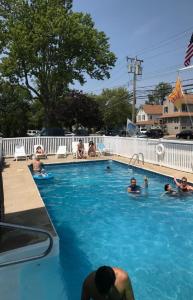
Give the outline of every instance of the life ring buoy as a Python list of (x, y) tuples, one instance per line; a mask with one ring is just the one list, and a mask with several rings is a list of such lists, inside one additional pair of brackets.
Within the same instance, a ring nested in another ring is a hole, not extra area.
[(51, 173), (47, 173), (43, 174), (34, 174), (33, 177), (34, 179), (39, 180), (45, 180), (52, 179), (53, 178), (53, 174)]
[(156, 151), (157, 155), (161, 156), (162, 155), (165, 153), (165, 148), (163, 144), (159, 144), (157, 145), (156, 146)]

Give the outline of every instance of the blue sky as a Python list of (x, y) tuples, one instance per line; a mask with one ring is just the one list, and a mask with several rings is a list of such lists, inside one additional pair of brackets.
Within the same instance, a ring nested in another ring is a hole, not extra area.
[[(182, 1), (178, 0), (137, 0), (133, 1), (129, 0), (74, 0), (73, 11), (79, 11), (91, 14), (93, 20), (97, 29), (105, 32), (110, 40), (111, 49), (117, 57), (116, 67), (111, 72), (111, 78), (102, 81), (92, 80), (88, 79), (87, 83), (81, 87), (77, 83), (74, 87), (81, 89), (85, 92), (91, 92), (100, 94), (104, 88), (111, 88), (120, 86), (124, 86), (132, 90), (132, 75), (127, 73), (127, 69), (126, 56), (133, 57), (137, 57), (144, 60), (142, 77), (138, 77), (137, 88), (139, 90), (154, 88), (149, 86), (155, 85), (162, 81), (167, 82), (172, 82), (176, 80), (178, 68), (183, 67), (184, 57), (186, 49), (193, 31), (193, 0), (187, 0)], [(193, 78), (193, 69), (188, 71), (180, 72), (181, 79), (184, 80)], [(143, 99), (138, 99), (138, 104), (142, 103)], [(193, 80), (184, 82), (186, 84), (193, 82)], [(138, 96), (144, 93), (139, 91)]]

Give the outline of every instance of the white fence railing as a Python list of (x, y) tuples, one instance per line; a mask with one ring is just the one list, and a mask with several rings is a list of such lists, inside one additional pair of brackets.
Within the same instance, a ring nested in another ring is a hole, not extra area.
[[(14, 157), (15, 147), (17, 144), (24, 145), (27, 155), (33, 154), (34, 149), (34, 145), (38, 144), (42, 144), (46, 150), (47, 154), (55, 154), (57, 151), (59, 145), (66, 145), (68, 154), (72, 152), (72, 141), (77, 141), (81, 138), (85, 142), (94, 141), (95, 144), (104, 143), (107, 148), (111, 150), (111, 153), (126, 157), (132, 157), (133, 154), (141, 152), (143, 153), (145, 162), (156, 164), (184, 171), (193, 172), (193, 142), (187, 141), (181, 141), (161, 139), (162, 140), (119, 137), (96, 136), (74, 137), (67, 137), (36, 137), (14, 138), (3, 139), (3, 156), (8, 157)], [(165, 150), (163, 155), (158, 155), (156, 152), (156, 145), (160, 143), (163, 144)]]
[[(104, 143), (108, 144), (113, 153), (119, 155), (131, 158), (133, 154), (138, 153), (143, 153), (145, 162), (156, 164), (183, 171), (193, 172), (193, 142), (189, 141), (183, 141), (160, 139), (161, 140), (151, 139), (128, 138), (118, 137), (104, 137)], [(159, 156), (156, 152), (156, 145), (163, 144), (164, 148), (164, 154)]]
[(30, 137), (8, 138), (4, 138), (3, 141), (3, 145), (2, 149), (4, 158), (5, 157), (13, 157), (15, 152), (15, 146), (18, 145), (22, 145), (26, 148), (25, 149), (27, 155), (30, 155), (34, 153), (34, 145), (43, 145), (44, 149), (45, 149), (47, 154), (55, 154), (57, 151), (59, 146), (62, 145), (66, 145), (67, 149), (67, 153), (71, 153), (72, 151), (72, 141), (77, 141), (80, 139), (82, 139), (84, 143), (88, 142), (92, 140), (95, 144), (100, 143), (102, 143), (104, 140), (102, 136), (96, 136), (76, 137), (78, 136), (73, 137), (69, 137), (63, 136), (65, 137)]

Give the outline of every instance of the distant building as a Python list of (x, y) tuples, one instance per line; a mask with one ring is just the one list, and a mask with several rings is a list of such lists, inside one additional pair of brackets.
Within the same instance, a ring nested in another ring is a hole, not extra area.
[(148, 129), (158, 127), (160, 126), (160, 118), (162, 115), (162, 110), (163, 112), (162, 105), (157, 105), (153, 104), (153, 105), (148, 104), (144, 104), (139, 110), (136, 116), (136, 124), (139, 128), (140, 130), (143, 129)]
[(181, 104), (178, 110), (172, 102), (167, 99), (163, 102), (163, 114), (161, 118), (162, 118), (163, 127), (166, 132), (171, 135), (174, 135), (182, 130), (190, 129), (191, 131), (193, 128), (193, 94), (184, 94), (183, 98), (180, 99), (181, 103)]

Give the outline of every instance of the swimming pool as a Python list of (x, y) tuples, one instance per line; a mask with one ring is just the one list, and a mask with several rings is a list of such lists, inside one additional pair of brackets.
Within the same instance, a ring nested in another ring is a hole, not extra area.
[[(61, 165), (49, 165), (46, 169), (54, 174), (54, 180), (37, 182), (39, 190), (60, 238), (60, 266), (49, 269), (53, 277), (55, 273), (60, 273), (60, 279), (64, 283), (63, 290), (64, 298), (56, 298), (61, 299), (75, 300), (80, 299), (81, 284), (86, 275), (101, 265), (108, 265), (121, 267), (129, 273), (133, 287), (136, 300), (192, 299), (193, 265), (193, 239), (192, 235), (193, 225), (193, 197), (179, 198), (159, 197), (163, 192), (163, 185), (167, 182), (173, 182), (169, 178), (136, 168), (130, 168), (123, 164), (111, 161), (98, 162), (76, 163)], [(128, 194), (126, 190), (130, 178), (134, 176), (139, 184), (143, 184), (144, 175), (148, 175), (149, 181), (148, 192), (143, 190), (143, 194), (137, 197)], [(106, 171), (106, 166), (110, 166), (112, 171)]]

